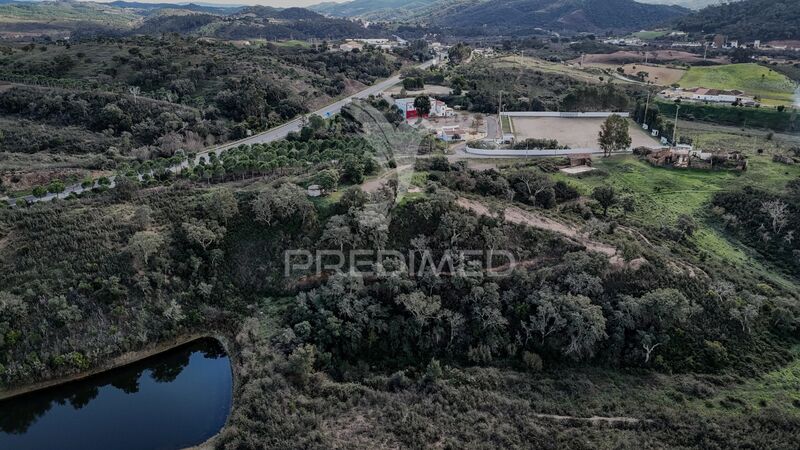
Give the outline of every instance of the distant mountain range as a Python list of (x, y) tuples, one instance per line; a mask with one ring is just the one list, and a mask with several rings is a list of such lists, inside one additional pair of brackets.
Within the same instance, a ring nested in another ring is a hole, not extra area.
[(392, 20), (418, 22), (435, 25), (454, 33), (469, 35), (480, 34), (518, 34), (538, 28), (569, 31), (635, 30), (665, 23), (672, 19), (691, 13), (687, 8), (665, 5), (647, 5), (630, 0), (413, 0), (406, 2), (398, 0), (355, 0), (347, 3), (324, 3), (310, 8), (327, 15), (338, 17), (361, 17), (374, 20)]
[(737, 2), (741, 0), (637, 0), (642, 3), (652, 4), (675, 5), (685, 7), (695, 10), (699, 10), (705, 7)]
[(742, 1), (724, 5), (710, 7), (691, 15), (682, 18), (677, 21), (676, 27), (684, 31), (695, 32), (724, 34), (732, 38), (742, 39), (777, 40), (795, 40), (800, 39), (800, 0), (742, 0)]
[(25, 39), (31, 36), (46, 35), (57, 38), (66, 37), (78, 38), (87, 36), (110, 35), (179, 33), (225, 39), (245, 40), (262, 38), (271, 40), (290, 39), (339, 39), (349, 37), (379, 37), (387, 32), (379, 27), (364, 28), (360, 23), (345, 19), (327, 17), (307, 9), (299, 8), (275, 8), (263, 6), (220, 6), (212, 5), (115, 1), (110, 3), (62, 1), (12, 2), (0, 0), (0, 35)]

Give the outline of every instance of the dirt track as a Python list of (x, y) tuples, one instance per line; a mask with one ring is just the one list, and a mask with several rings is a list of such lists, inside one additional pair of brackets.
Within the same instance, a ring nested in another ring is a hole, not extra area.
[[(600, 253), (606, 255), (610, 258), (615, 257), (617, 253), (617, 249), (607, 244), (592, 240), (580, 232), (576, 227), (537, 215), (514, 206), (506, 207), (505, 214), (505, 220), (511, 223), (520, 224), (560, 234), (585, 246), (588, 250)], [(492, 214), (488, 207), (481, 202), (461, 197), (457, 201), (458, 205), (479, 215), (491, 216)]]

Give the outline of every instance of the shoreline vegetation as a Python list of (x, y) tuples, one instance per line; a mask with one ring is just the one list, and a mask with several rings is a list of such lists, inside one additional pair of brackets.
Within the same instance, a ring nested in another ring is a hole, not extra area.
[[(31, 384), (13, 387), (8, 389), (0, 389), (0, 401), (2, 401), (54, 387), (90, 378), (97, 375), (142, 361), (162, 353), (184, 346), (201, 339), (215, 339), (222, 345), (229, 357), (231, 357), (228, 340), (218, 335), (207, 333), (196, 333), (181, 336), (146, 347), (140, 350), (123, 353), (92, 369), (69, 375)], [(234, 393), (236, 383), (234, 374)], [(232, 363), (232, 371), (234, 366)]]

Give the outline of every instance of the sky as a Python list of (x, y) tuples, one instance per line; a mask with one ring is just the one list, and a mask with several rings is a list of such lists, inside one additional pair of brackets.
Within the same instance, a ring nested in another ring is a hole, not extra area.
[[(128, 0), (131, 1), (146, 3), (191, 3), (229, 5), (260, 5), (278, 7), (304, 7), (321, 3), (324, 1), (332, 1), (340, 3), (349, 0)], [(91, 0), (101, 2), (109, 2), (114, 0)]]

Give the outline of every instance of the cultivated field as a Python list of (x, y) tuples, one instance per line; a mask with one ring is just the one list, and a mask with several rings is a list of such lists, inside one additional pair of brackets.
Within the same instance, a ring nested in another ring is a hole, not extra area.
[[(513, 121), (516, 136), (518, 140), (533, 138), (538, 139), (556, 139), (560, 145), (565, 145), (577, 149), (583, 148), (598, 149), (598, 134), (605, 119), (599, 118), (516, 117), (515, 117)], [(644, 146), (649, 147), (657, 146), (658, 142), (631, 121), (630, 131), (633, 148)]]
[(701, 87), (730, 90), (735, 89), (740, 90), (750, 95), (759, 96), (764, 104), (792, 104), (794, 100), (794, 92), (797, 86), (794, 82), (784, 75), (771, 69), (755, 64), (735, 64), (731, 65), (706, 67), (692, 67), (680, 82), (682, 87)]

